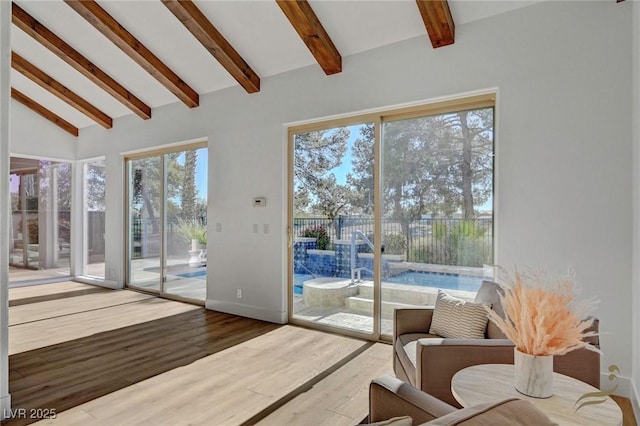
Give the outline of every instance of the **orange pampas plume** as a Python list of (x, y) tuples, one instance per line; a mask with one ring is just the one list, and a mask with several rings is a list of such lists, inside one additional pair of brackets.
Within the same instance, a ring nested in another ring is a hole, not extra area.
[(572, 276), (557, 278), (551, 277), (540, 269), (522, 273), (515, 269), (513, 276), (507, 275), (507, 285), (503, 286), (505, 290), (504, 296), (500, 296), (506, 317), (502, 318), (494, 311), (487, 307), (488, 316), (516, 346), (519, 351), (532, 355), (562, 355), (579, 348), (585, 348), (599, 352), (597, 348), (586, 342), (583, 338), (596, 335), (594, 331), (587, 331), (594, 321), (587, 316), (595, 306), (595, 301), (578, 302), (576, 287)]

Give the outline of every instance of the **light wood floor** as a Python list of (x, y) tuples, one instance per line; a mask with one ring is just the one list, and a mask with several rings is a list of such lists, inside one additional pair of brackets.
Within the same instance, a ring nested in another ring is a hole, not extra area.
[[(47, 408), (57, 410), (57, 419), (39, 422), (54, 425), (131, 425), (142, 424), (165, 425), (354, 425), (366, 417), (368, 405), (368, 384), (372, 378), (391, 372), (391, 347), (293, 326), (282, 326), (206, 310), (196, 306), (156, 298), (136, 292), (108, 290), (70, 282), (10, 289), (10, 389), (14, 408)], [(625, 417), (624, 426), (636, 426), (629, 400), (617, 398)], [(32, 423), (37, 419), (15, 419), (1, 424), (16, 425)]]
[[(10, 390), (14, 408), (56, 408), (57, 419), (41, 422), (56, 425), (88, 425), (145, 424), (164, 425), (201, 424), (206, 425), (275, 424), (317, 424), (319, 415), (333, 419), (331, 424), (357, 425), (366, 415), (368, 404), (367, 391), (370, 378), (391, 370), (391, 347), (293, 326), (282, 326), (206, 310), (196, 306), (155, 298), (137, 292), (104, 290), (89, 294), (77, 293), (88, 289), (73, 282), (42, 286), (43, 294), (38, 295), (34, 288), (10, 289), (11, 301), (30, 300), (34, 302), (10, 306)], [(15, 419), (2, 424), (15, 425), (28, 424), (36, 419)], [(306, 416), (299, 414), (299, 407), (313, 405), (315, 410)], [(313, 404), (313, 399), (322, 400), (322, 404)]]

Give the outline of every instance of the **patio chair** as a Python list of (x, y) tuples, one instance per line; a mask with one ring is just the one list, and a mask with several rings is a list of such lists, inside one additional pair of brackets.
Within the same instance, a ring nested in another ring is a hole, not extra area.
[[(393, 369), (398, 378), (451, 405), (459, 407), (451, 392), (451, 379), (455, 373), (469, 366), (481, 364), (513, 364), (514, 352), (514, 344), (489, 320), (484, 339), (461, 339), (445, 338), (429, 333), (434, 307), (397, 307), (394, 312), (393, 333)], [(600, 387), (600, 354), (586, 349), (579, 349), (562, 356), (554, 356), (554, 371), (575, 378), (598, 388)], [(491, 304), (496, 313), (503, 314), (498, 293), (501, 289), (498, 284), (484, 280), (474, 302)], [(589, 342), (599, 348), (599, 337), (589, 337)], [(592, 330), (598, 331), (599, 324), (597, 318), (592, 325)]]

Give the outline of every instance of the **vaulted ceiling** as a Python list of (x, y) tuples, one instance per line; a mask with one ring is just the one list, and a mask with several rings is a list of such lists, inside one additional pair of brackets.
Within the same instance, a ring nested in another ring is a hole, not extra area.
[(198, 108), (200, 95), (236, 85), (240, 85), (248, 96), (259, 91), (264, 77), (315, 64), (321, 71), (317, 78), (330, 78), (334, 74), (346, 71), (342, 63), (342, 57), (418, 36), (425, 36), (425, 50), (455, 44), (455, 26), (528, 5), (537, 1), (427, 0), (365, 1), (291, 0), (233, 1), (177, 0), (100, 1), (57, 0), (53, 1), (16, 0), (12, 10), (12, 98), (76, 136), (79, 129), (97, 124), (109, 130), (113, 125), (113, 119), (134, 113), (142, 120), (152, 117), (154, 108), (176, 102), (182, 102), (185, 108)]

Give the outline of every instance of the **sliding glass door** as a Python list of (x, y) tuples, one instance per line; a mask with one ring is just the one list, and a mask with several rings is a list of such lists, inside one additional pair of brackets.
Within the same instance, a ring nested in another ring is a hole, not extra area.
[[(338, 327), (354, 332), (370, 334), (374, 333), (374, 290), (373, 286), (374, 268), (374, 222), (373, 218), (374, 190), (370, 170), (372, 164), (367, 160), (373, 157), (374, 124), (364, 123), (331, 127), (315, 130), (293, 132), (292, 230), (293, 248), (291, 253), (292, 279), (291, 307), (293, 318), (326, 326)], [(351, 264), (355, 258), (357, 264)]]
[(383, 119), (381, 140), (382, 240), (383, 245), (381, 293), (382, 309), (382, 335), (391, 335), (393, 309), (400, 306), (413, 305), (434, 305), (439, 289), (462, 300), (473, 301), (483, 279), (491, 277), (493, 260), (493, 107), (482, 108), (427, 115), (391, 116)]
[(162, 279), (162, 272), (160, 267), (162, 262), (161, 241), (163, 232), (162, 225), (162, 219), (163, 211), (161, 211), (164, 187), (164, 170), (162, 156), (157, 156), (128, 161), (129, 191), (129, 275), (128, 286), (159, 292)]
[(105, 279), (105, 225), (106, 213), (105, 194), (106, 175), (105, 160), (101, 159), (85, 163), (83, 171), (84, 187), (83, 193), (85, 233), (84, 231), (83, 275), (94, 278)]
[(375, 339), (392, 335), (394, 308), (415, 305), (434, 305), (439, 289), (464, 300), (472, 300), (483, 279), (492, 277), (493, 254), (493, 159), (494, 123), (493, 94), (378, 114), (359, 120), (355, 118), (290, 128), (289, 316), (291, 320), (320, 328), (337, 328), (352, 334), (366, 335)]
[(207, 265), (206, 246), (207, 224), (207, 149), (200, 144), (181, 151), (169, 151), (155, 155), (127, 159), (128, 205), (128, 286), (166, 296), (203, 301), (206, 295), (206, 277)]
[(70, 275), (71, 233), (71, 186), (72, 168), (70, 163), (15, 157), (11, 157), (10, 170), (11, 215), (10, 226), (9, 257), (10, 265), (21, 269), (11, 269), (10, 281), (20, 281), (66, 277)]

